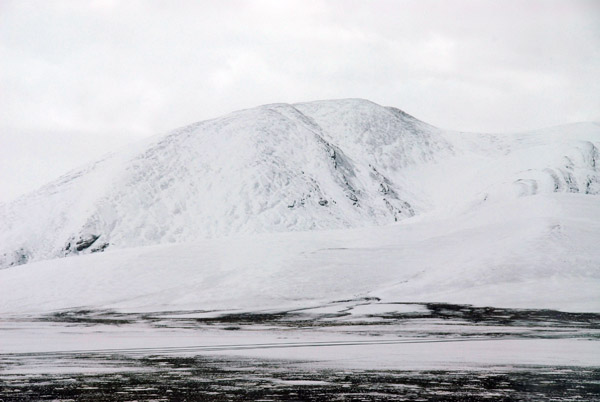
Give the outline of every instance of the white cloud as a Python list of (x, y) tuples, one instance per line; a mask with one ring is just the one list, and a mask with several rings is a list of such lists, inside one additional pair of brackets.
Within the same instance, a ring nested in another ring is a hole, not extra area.
[[(56, 0), (51, 2), (4, 1), (0, 5), (0, 144), (4, 158), (0, 166), (0, 185), (6, 190), (0, 199), (8, 199), (59, 174), (78, 163), (133, 140), (241, 108), (276, 102), (293, 102), (327, 98), (360, 97), (400, 108), (436, 126), (474, 131), (513, 131), (583, 120), (600, 120), (600, 3), (596, 1), (559, 0), (451, 1), (266, 1), (190, 2), (97, 0), (90, 2)], [(23, 166), (34, 163), (44, 167), (24, 173)], [(28, 174), (32, 180), (18, 180)]]

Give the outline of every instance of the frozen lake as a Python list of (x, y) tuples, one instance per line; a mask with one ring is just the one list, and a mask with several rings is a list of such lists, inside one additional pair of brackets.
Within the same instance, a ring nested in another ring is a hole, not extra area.
[(373, 298), (340, 301), (288, 311), (179, 311), (148, 313), (129, 313), (105, 311), (69, 311), (39, 316), (6, 317), (2, 320), (0, 354), (0, 400), (18, 400), (336, 400), (382, 401), (403, 398), (429, 400), (592, 400), (600, 398), (600, 315), (591, 313), (568, 313), (550, 310), (521, 310), (477, 307), (436, 303), (385, 303)]

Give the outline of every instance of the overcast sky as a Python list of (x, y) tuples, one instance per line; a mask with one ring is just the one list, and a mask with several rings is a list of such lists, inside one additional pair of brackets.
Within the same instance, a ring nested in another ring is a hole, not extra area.
[(553, 0), (451, 1), (309, 1), (141, 1), (125, 0), (21, 1), (0, 0), (0, 201), (10, 200), (82, 164), (130, 142), (183, 125), (260, 104), (354, 97), (365, 98), (380, 104), (394, 106), (438, 127), (469, 131), (510, 132), (579, 121), (600, 121), (600, 1)]

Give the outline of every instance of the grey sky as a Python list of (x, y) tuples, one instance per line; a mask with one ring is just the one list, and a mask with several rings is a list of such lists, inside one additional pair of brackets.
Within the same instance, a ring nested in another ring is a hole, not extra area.
[(277, 102), (293, 102), (333, 98), (358, 97), (397, 107), (433, 125), (457, 130), (502, 132), (524, 130), (578, 121), (600, 121), (600, 1), (528, 1), (348, 1), (108, 1), (19, 1), (1, 0), (0, 11), (0, 202), (32, 189), (85, 162), (131, 141), (242, 108)]

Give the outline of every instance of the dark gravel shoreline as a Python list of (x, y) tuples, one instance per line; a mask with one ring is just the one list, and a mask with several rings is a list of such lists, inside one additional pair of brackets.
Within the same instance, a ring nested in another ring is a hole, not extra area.
[(509, 367), (475, 371), (446, 370), (408, 371), (342, 370), (298, 368), (293, 362), (246, 359), (228, 359), (190, 358), (157, 356), (137, 359), (115, 356), (106, 359), (125, 370), (102, 374), (4, 375), (0, 387), (0, 398), (3, 402), (42, 400), (67, 401), (129, 401), (133, 400), (176, 401), (336, 401), (386, 401), (409, 400), (434, 401), (564, 401), (572, 400), (589, 401), (600, 400), (600, 369), (575, 367)]

